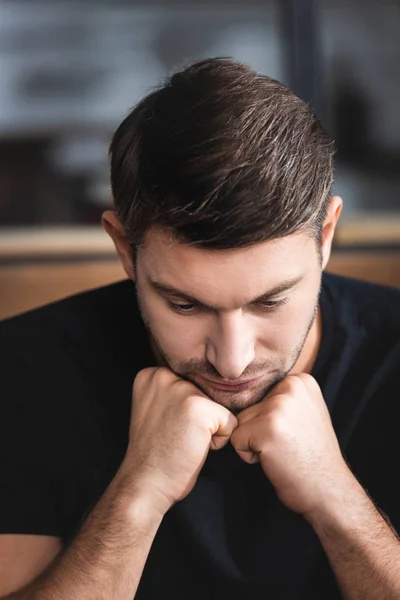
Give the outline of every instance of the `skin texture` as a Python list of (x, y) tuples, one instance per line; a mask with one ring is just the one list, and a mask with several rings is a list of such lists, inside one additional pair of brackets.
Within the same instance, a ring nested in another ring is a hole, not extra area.
[[(103, 215), (103, 224), (113, 239), (126, 272), (136, 284), (139, 305), (159, 364), (167, 366), (179, 376), (192, 382), (211, 399), (236, 413), (262, 400), (274, 384), (290, 373), (310, 372), (317, 355), (321, 333), (321, 317), (318, 307), (322, 270), (328, 262), (335, 225), (340, 214), (342, 203), (340, 198), (333, 197), (324, 228), (321, 255), (318, 251), (315, 240), (304, 232), (240, 249), (211, 251), (172, 242), (167, 232), (156, 230), (149, 232), (144, 248), (139, 248), (136, 265), (132, 261), (131, 250), (125, 239), (123, 227), (114, 212), (108, 211)], [(254, 301), (265, 293), (277, 288), (289, 280), (298, 281), (289, 289), (267, 297), (266, 302), (281, 302), (281, 305), (271, 306)], [(217, 387), (219, 382), (233, 384), (238, 380), (256, 380), (245, 390), (224, 390)], [(199, 304), (195, 305), (179, 294), (161, 292), (154, 287), (154, 282), (177, 289), (194, 298)], [(170, 301), (181, 308), (172, 308)]]
[(249, 463), (260, 461), (265, 473), (273, 484), (282, 502), (290, 509), (306, 516), (318, 509), (326, 494), (327, 487), (335, 486), (348, 471), (347, 467), (341, 453), (337, 439), (331, 424), (330, 416), (319, 387), (314, 378), (307, 374), (289, 375), (277, 384), (262, 402), (241, 412), (238, 417), (238, 426), (231, 436), (231, 443), (242, 459)]
[(153, 506), (161, 516), (176, 502), (186, 497), (195, 485), (198, 475), (210, 450), (218, 450), (227, 444), (238, 425), (236, 417), (224, 407), (212, 401), (204, 395), (192, 384), (175, 375), (170, 369), (163, 367), (143, 369), (137, 376), (134, 383), (129, 446), (125, 458), (123, 470), (131, 480), (133, 489), (139, 493), (147, 492)]

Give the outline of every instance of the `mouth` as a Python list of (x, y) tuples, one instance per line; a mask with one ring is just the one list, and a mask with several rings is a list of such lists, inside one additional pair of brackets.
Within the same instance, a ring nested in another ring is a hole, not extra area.
[(207, 383), (212, 385), (213, 388), (223, 391), (234, 392), (239, 392), (248, 389), (253, 386), (255, 382), (262, 378), (261, 377), (245, 380), (239, 380), (234, 384), (230, 384), (219, 382), (214, 381), (203, 377), (203, 378)]

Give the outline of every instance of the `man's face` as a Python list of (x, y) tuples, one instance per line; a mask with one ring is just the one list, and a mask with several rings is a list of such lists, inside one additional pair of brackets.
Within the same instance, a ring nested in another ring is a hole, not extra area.
[(147, 237), (145, 246), (138, 251), (135, 276), (140, 309), (158, 359), (181, 377), (192, 382), (212, 399), (235, 413), (260, 401), (274, 384), (297, 367), (302, 370), (305, 355), (309, 356), (316, 339), (318, 300), (321, 281), (321, 263), (314, 239), (303, 233), (257, 244), (243, 249), (210, 251), (172, 242), (167, 233), (152, 229)]

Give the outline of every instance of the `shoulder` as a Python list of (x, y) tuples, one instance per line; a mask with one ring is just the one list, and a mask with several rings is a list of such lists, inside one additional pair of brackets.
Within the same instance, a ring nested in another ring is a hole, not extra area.
[(335, 294), (345, 295), (347, 299), (351, 299), (359, 301), (367, 305), (378, 300), (383, 300), (388, 304), (398, 303), (400, 299), (400, 288), (378, 284), (363, 280), (346, 277), (325, 272), (323, 278), (324, 285)]
[(125, 281), (82, 293), (0, 322), (0, 350), (2, 357), (0, 366), (3, 398), (14, 398), (30, 412), (28, 397), (35, 394), (35, 410), (51, 415), (56, 410), (58, 415), (65, 414), (67, 409), (71, 412), (76, 404), (76, 410), (82, 410), (83, 405), (81, 399), (92, 394), (99, 396), (106, 384), (110, 385), (114, 374), (122, 379), (128, 362), (132, 360), (130, 351), (131, 331), (135, 324), (135, 294), (132, 282)]
[(400, 289), (324, 273), (323, 282), (323, 289), (330, 299), (332, 310), (331, 314), (340, 343), (336, 346), (337, 358), (342, 360), (348, 350), (346, 366), (347, 372), (346, 381), (355, 396), (363, 396), (367, 389), (370, 395), (382, 387), (389, 385), (392, 390), (396, 387), (395, 381), (400, 371)]
[(21, 314), (0, 322), (0, 336), (14, 336), (21, 332), (28, 334), (39, 328), (44, 334), (43, 327), (47, 328), (51, 331), (64, 323), (70, 326), (74, 323), (78, 324), (83, 321), (87, 323), (94, 322), (111, 313), (116, 317), (124, 313), (135, 299), (134, 285), (131, 281), (127, 280), (92, 290), (86, 291)]
[(123, 333), (130, 329), (129, 325), (134, 323), (136, 313), (135, 306), (135, 288), (131, 281), (127, 280), (78, 294), (16, 316), (0, 322), (0, 347), (3, 353), (10, 354), (12, 347), (16, 354), (25, 357), (25, 361), (35, 366), (40, 360), (61, 363), (65, 357), (73, 360), (77, 357), (91, 354), (96, 347), (99, 352), (113, 345), (117, 336), (120, 341), (120, 346), (124, 345)]
[[(130, 308), (135, 296), (129, 281), (116, 284), (74, 296), (4, 321), (0, 325), (1, 378), (0, 399), (0, 474), (2, 482), (0, 512), (6, 513), (6, 506), (17, 507), (5, 526), (16, 531), (45, 532), (68, 537), (86, 510), (105, 488), (120, 458), (120, 450), (114, 443), (114, 428), (117, 433), (115, 439), (125, 442), (123, 425), (130, 406), (130, 382), (125, 382), (124, 345), (120, 350), (117, 343), (122, 337), (122, 322), (129, 323)], [(4, 531), (4, 520), (0, 519), (0, 531)]]
[(335, 312), (348, 322), (352, 320), (360, 325), (368, 332), (378, 331), (382, 334), (386, 332), (396, 335), (400, 333), (400, 288), (386, 286), (336, 275), (324, 272), (323, 285), (333, 301)]

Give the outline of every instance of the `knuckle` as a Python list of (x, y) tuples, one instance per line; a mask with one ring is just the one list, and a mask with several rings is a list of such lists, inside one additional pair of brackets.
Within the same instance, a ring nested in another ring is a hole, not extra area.
[(134, 390), (141, 388), (149, 376), (149, 372), (148, 374), (149, 369), (143, 369), (136, 374), (133, 385)]
[(161, 383), (168, 382), (173, 377), (175, 377), (169, 369), (163, 366), (159, 367), (153, 368), (153, 376)]
[(289, 379), (289, 384), (295, 389), (302, 388), (303, 386), (303, 382), (301, 376), (297, 375), (291, 375)]
[(299, 378), (302, 382), (307, 388), (312, 388), (319, 387), (317, 382), (313, 376), (307, 373), (303, 373), (299, 375)]
[(305, 386), (305, 382), (302, 377), (302, 375), (291, 375), (287, 377), (287, 388), (288, 392), (293, 393), (299, 393), (303, 391)]
[(140, 383), (149, 379), (153, 376), (157, 368), (153, 367), (148, 367), (143, 369), (138, 372), (135, 378), (135, 381), (139, 381)]
[(158, 369), (155, 367), (148, 367), (141, 370), (136, 374), (133, 384), (133, 395), (142, 395), (143, 391), (148, 387), (156, 375)]
[(184, 399), (184, 404), (186, 409), (189, 414), (194, 415), (198, 415), (204, 413), (204, 400), (201, 396), (193, 395), (187, 395)]
[(283, 411), (276, 410), (265, 418), (268, 419), (268, 429), (274, 433), (279, 434), (285, 431), (286, 427), (286, 419)]

